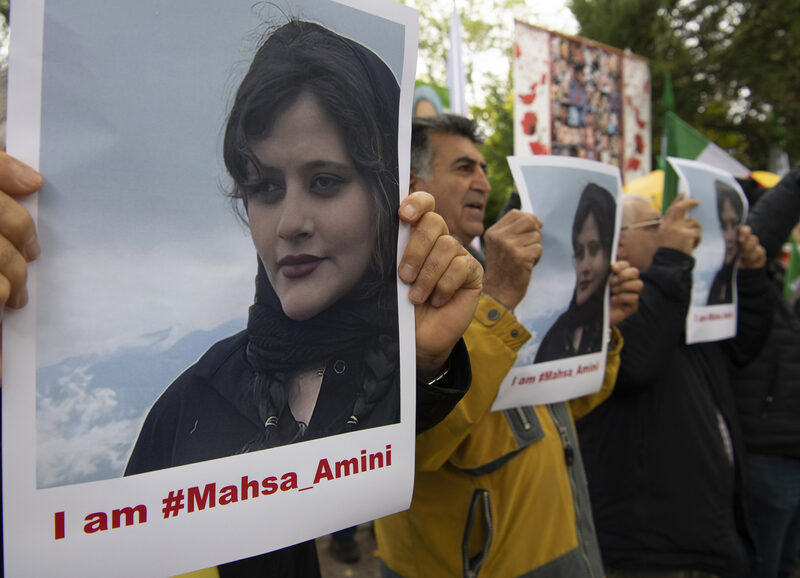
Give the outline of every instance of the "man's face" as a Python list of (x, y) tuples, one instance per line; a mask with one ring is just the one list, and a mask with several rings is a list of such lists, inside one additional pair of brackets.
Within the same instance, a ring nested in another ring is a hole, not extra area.
[(436, 211), (445, 221), (451, 234), (466, 245), (483, 232), (483, 219), (490, 189), (490, 185), (486, 176), (486, 163), (476, 145), (468, 138), (459, 135), (432, 133), (429, 135), (432, 154), (432, 163), (426, 179), (412, 173), (411, 187), (412, 191), (426, 191), (434, 196), (436, 204)]
[[(623, 230), (620, 235), (618, 257), (627, 261), (633, 266), (642, 271), (649, 267), (658, 248), (658, 231), (659, 227), (658, 220), (661, 215), (646, 202), (640, 199), (632, 199), (623, 205)], [(649, 222), (653, 223), (643, 226), (639, 226)]]

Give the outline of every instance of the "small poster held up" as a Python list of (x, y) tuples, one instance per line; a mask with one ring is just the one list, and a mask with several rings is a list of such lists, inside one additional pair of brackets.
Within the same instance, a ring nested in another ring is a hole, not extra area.
[(518, 353), (516, 364), (504, 379), (491, 410), (496, 411), (527, 405), (537, 405), (563, 401), (598, 391), (604, 380), (608, 330), (608, 282), (611, 264), (615, 259), (619, 232), (621, 183), (619, 169), (606, 164), (567, 157), (536, 156), (532, 157), (509, 157), (509, 164), (520, 194), (523, 210), (535, 213), (543, 221), (542, 238), (543, 256), (532, 272), (528, 293), (515, 310), (516, 317), (532, 335)]
[(748, 202), (740, 186), (732, 175), (704, 163), (669, 156), (669, 161), (679, 176), (679, 191), (701, 202), (690, 214), (698, 220), (702, 228), (702, 240), (693, 253), (695, 261), (691, 301), (686, 323), (686, 343), (695, 343), (721, 340), (736, 336), (737, 318), (737, 296), (736, 275), (740, 249), (737, 240), (739, 228), (745, 221), (748, 209)]

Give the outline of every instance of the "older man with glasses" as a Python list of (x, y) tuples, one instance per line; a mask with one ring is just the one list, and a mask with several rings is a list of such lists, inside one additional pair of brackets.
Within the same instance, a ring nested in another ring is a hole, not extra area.
[(729, 367), (742, 365), (757, 353), (768, 331), (771, 298), (767, 290), (764, 250), (746, 225), (738, 229), (739, 265), (739, 308), (737, 337), (721, 342), (686, 344), (685, 325), (691, 295), (693, 260), (692, 253), (701, 239), (701, 224), (687, 214), (699, 201), (678, 197), (662, 217), (642, 198), (625, 196), (618, 256), (640, 269), (644, 285), (638, 311), (618, 325), (625, 341), (617, 383), (612, 396), (577, 424), (602, 556), (608, 578), (695, 578), (745, 576), (752, 561), (755, 540), (745, 507), (744, 446), (728, 373)]

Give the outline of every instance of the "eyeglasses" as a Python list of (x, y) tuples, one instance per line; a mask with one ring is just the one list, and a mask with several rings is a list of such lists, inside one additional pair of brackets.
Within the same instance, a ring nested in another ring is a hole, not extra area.
[(661, 216), (657, 218), (649, 219), (621, 227), (621, 231), (627, 231), (642, 228), (653, 231), (657, 230), (658, 226), (662, 223), (663, 219)]

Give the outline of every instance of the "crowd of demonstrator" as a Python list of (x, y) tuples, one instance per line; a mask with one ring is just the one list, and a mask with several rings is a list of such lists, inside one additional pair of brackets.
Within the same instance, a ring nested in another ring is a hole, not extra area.
[[(409, 510), (375, 521), (382, 576), (665, 577), (791, 576), (800, 552), (800, 325), (797, 309), (781, 296), (779, 255), (800, 215), (800, 167), (794, 169), (755, 203), (745, 224), (738, 229), (738, 330), (735, 339), (687, 346), (684, 333), (695, 250), (703, 232), (690, 212), (698, 201), (679, 198), (662, 214), (639, 197), (625, 197), (617, 263), (610, 265), (610, 328), (602, 328), (609, 343), (603, 388), (596, 394), (567, 402), (495, 412), (489, 411), (501, 381), (530, 335), (514, 316), (514, 308), (528, 292), (536, 292), (530, 276), (542, 253), (540, 220), (531, 214), (511, 209), (484, 232), (483, 220), (490, 188), (475, 122), (452, 114), (413, 120), (410, 190), (429, 192), (450, 235), (473, 254), (448, 248), (468, 272), (475, 257), (484, 267), (483, 290), (478, 298), (470, 273), (459, 290), (474, 295), (478, 306), (463, 336), (471, 363), (472, 384), (454, 408), (418, 433), (414, 497)], [(0, 264), (0, 301), (15, 310), (26, 305), (25, 270), (40, 251), (31, 219), (15, 198), (38, 191), (43, 180), (34, 170), (0, 152), (0, 241), (4, 256)], [(320, 575), (313, 548), (286, 548), (280, 563), (294, 575)], [(206, 575), (270, 576), (272, 555), (234, 570), (206, 569)], [(603, 217), (587, 208), (586, 225), (572, 240), (577, 248)], [(587, 327), (572, 324), (568, 336), (577, 351)], [(421, 215), (431, 209), (427, 195), (410, 201)], [(469, 246), (471, 239), (483, 234), (485, 254)], [(576, 286), (574, 319), (581, 319), (581, 297)], [(440, 377), (418, 384), (423, 396)], [(451, 363), (466, 364), (452, 353)], [(583, 256), (576, 248), (576, 269)], [(442, 360), (454, 346), (449, 340)]]

